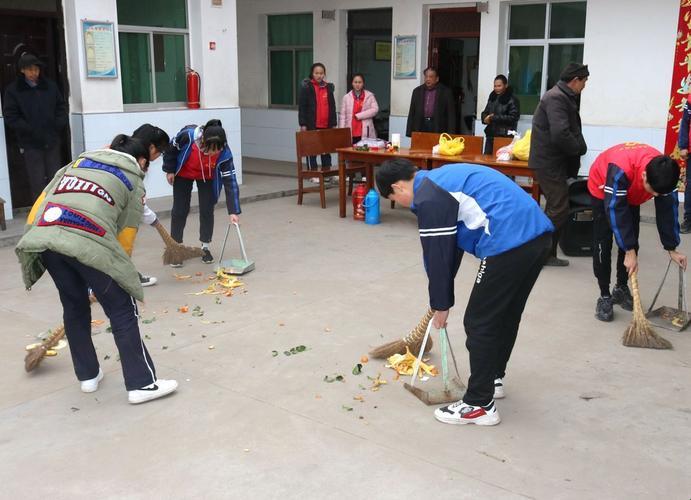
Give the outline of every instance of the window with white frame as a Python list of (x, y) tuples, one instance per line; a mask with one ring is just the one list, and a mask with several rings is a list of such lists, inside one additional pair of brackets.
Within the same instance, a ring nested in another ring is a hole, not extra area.
[(296, 107), (301, 81), (309, 76), (309, 71), (313, 61), (313, 22), (312, 13), (306, 14), (268, 15), (268, 36), (269, 102), (272, 107)]
[(513, 4), (509, 6), (506, 63), (507, 74), (515, 94), (520, 101), (521, 114), (532, 115), (539, 102), (540, 97), (556, 83), (563, 68), (570, 62), (582, 63), (585, 31), (586, 1), (551, 1), (546, 3), (522, 4)]
[(147, 0), (145, 9), (140, 0), (117, 0), (118, 22), (118, 31), (123, 101), (124, 105), (179, 104), (186, 100), (186, 67), (188, 66), (189, 36), (186, 7), (186, 0)]

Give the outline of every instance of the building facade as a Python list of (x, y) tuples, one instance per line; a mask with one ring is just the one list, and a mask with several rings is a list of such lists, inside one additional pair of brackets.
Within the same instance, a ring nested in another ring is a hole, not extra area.
[[(381, 137), (405, 132), (411, 93), (422, 81), (422, 70), (429, 65), (439, 66), (441, 79), (451, 87), (458, 104), (458, 132), (482, 134), (481, 114), (496, 74), (506, 74), (521, 102), (520, 132), (530, 127), (531, 111), (568, 61), (577, 60), (589, 65), (591, 75), (581, 101), (581, 114), (589, 150), (581, 165), (583, 174), (597, 154), (610, 145), (626, 141), (643, 141), (661, 149), (664, 145), (680, 0), (491, 0), (483, 2), (399, 0), (75, 0), (1, 0), (0, 7), (4, 58), (2, 88), (15, 77), (11, 63), (21, 49), (18, 39), (48, 62), (47, 74), (58, 81), (69, 100), (70, 129), (66, 134), (65, 161), (85, 150), (104, 146), (117, 133), (130, 132), (143, 122), (154, 123), (172, 135), (183, 125), (220, 117), (227, 132), (241, 181), (242, 156), (291, 161), (295, 160), (294, 135), (297, 128), (297, 88), (315, 60), (327, 66), (327, 79), (335, 84), (337, 103), (348, 90), (348, 79), (353, 72), (365, 73), (368, 88), (376, 93), (381, 111), (374, 122)], [(94, 78), (88, 73), (85, 22), (113, 23), (116, 75), (109, 78)], [(0, 116), (0, 196), (7, 200), (6, 216), (11, 219), (13, 206), (23, 207), (21, 158)], [(201, 75), (201, 110), (186, 108), (185, 71), (189, 66)], [(148, 197), (169, 196), (171, 190), (156, 163), (147, 177)], [(46, 22), (45, 33), (29, 33), (41, 18)]]

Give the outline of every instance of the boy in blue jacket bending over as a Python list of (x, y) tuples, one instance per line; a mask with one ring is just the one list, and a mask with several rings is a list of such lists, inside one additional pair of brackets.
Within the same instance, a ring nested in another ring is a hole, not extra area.
[(504, 175), (487, 167), (467, 164), (453, 164), (429, 171), (419, 171), (408, 160), (393, 160), (383, 164), (376, 175), (377, 185), (382, 196), (410, 208), (417, 215), (424, 262), (429, 282), (430, 307), (436, 311), (432, 320), (435, 329), (445, 327), (450, 309), (454, 304), (454, 281), (463, 253), (467, 252), (481, 259), (480, 265), (464, 316), (471, 372), (466, 393), (460, 401), (435, 410), (435, 418), (444, 423), (459, 424), (496, 425), (501, 421), (493, 399), (504, 398), (503, 377), (517, 334), (522, 313), (530, 293), (538, 277), (550, 246), (553, 226), (537, 204), (519, 187)]

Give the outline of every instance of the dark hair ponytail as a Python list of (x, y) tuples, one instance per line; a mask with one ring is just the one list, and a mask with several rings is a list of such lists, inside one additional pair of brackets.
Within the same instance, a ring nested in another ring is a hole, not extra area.
[(111, 141), (110, 149), (128, 154), (132, 156), (136, 159), (144, 158), (148, 161), (149, 156), (148, 153), (148, 147), (143, 144), (140, 140), (126, 135), (127, 134), (119, 134)]
[(221, 120), (217, 119), (211, 119), (205, 124), (204, 128), (209, 127), (217, 126), (218, 127), (222, 127), (222, 123)]
[(169, 148), (170, 139), (167, 133), (158, 127), (145, 123), (135, 130), (132, 135), (132, 138), (140, 140), (146, 147), (153, 146), (160, 152), (163, 153)]

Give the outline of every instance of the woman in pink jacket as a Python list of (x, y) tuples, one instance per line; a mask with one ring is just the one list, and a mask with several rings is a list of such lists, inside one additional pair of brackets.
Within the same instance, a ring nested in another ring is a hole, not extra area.
[(373, 121), (373, 119), (379, 111), (378, 104), (374, 94), (364, 89), (365, 84), (363, 75), (358, 73), (353, 76), (352, 83), (353, 90), (347, 93), (342, 100), (339, 117), (339, 128), (351, 128), (351, 133), (353, 145), (363, 138), (376, 138), (377, 136)]

